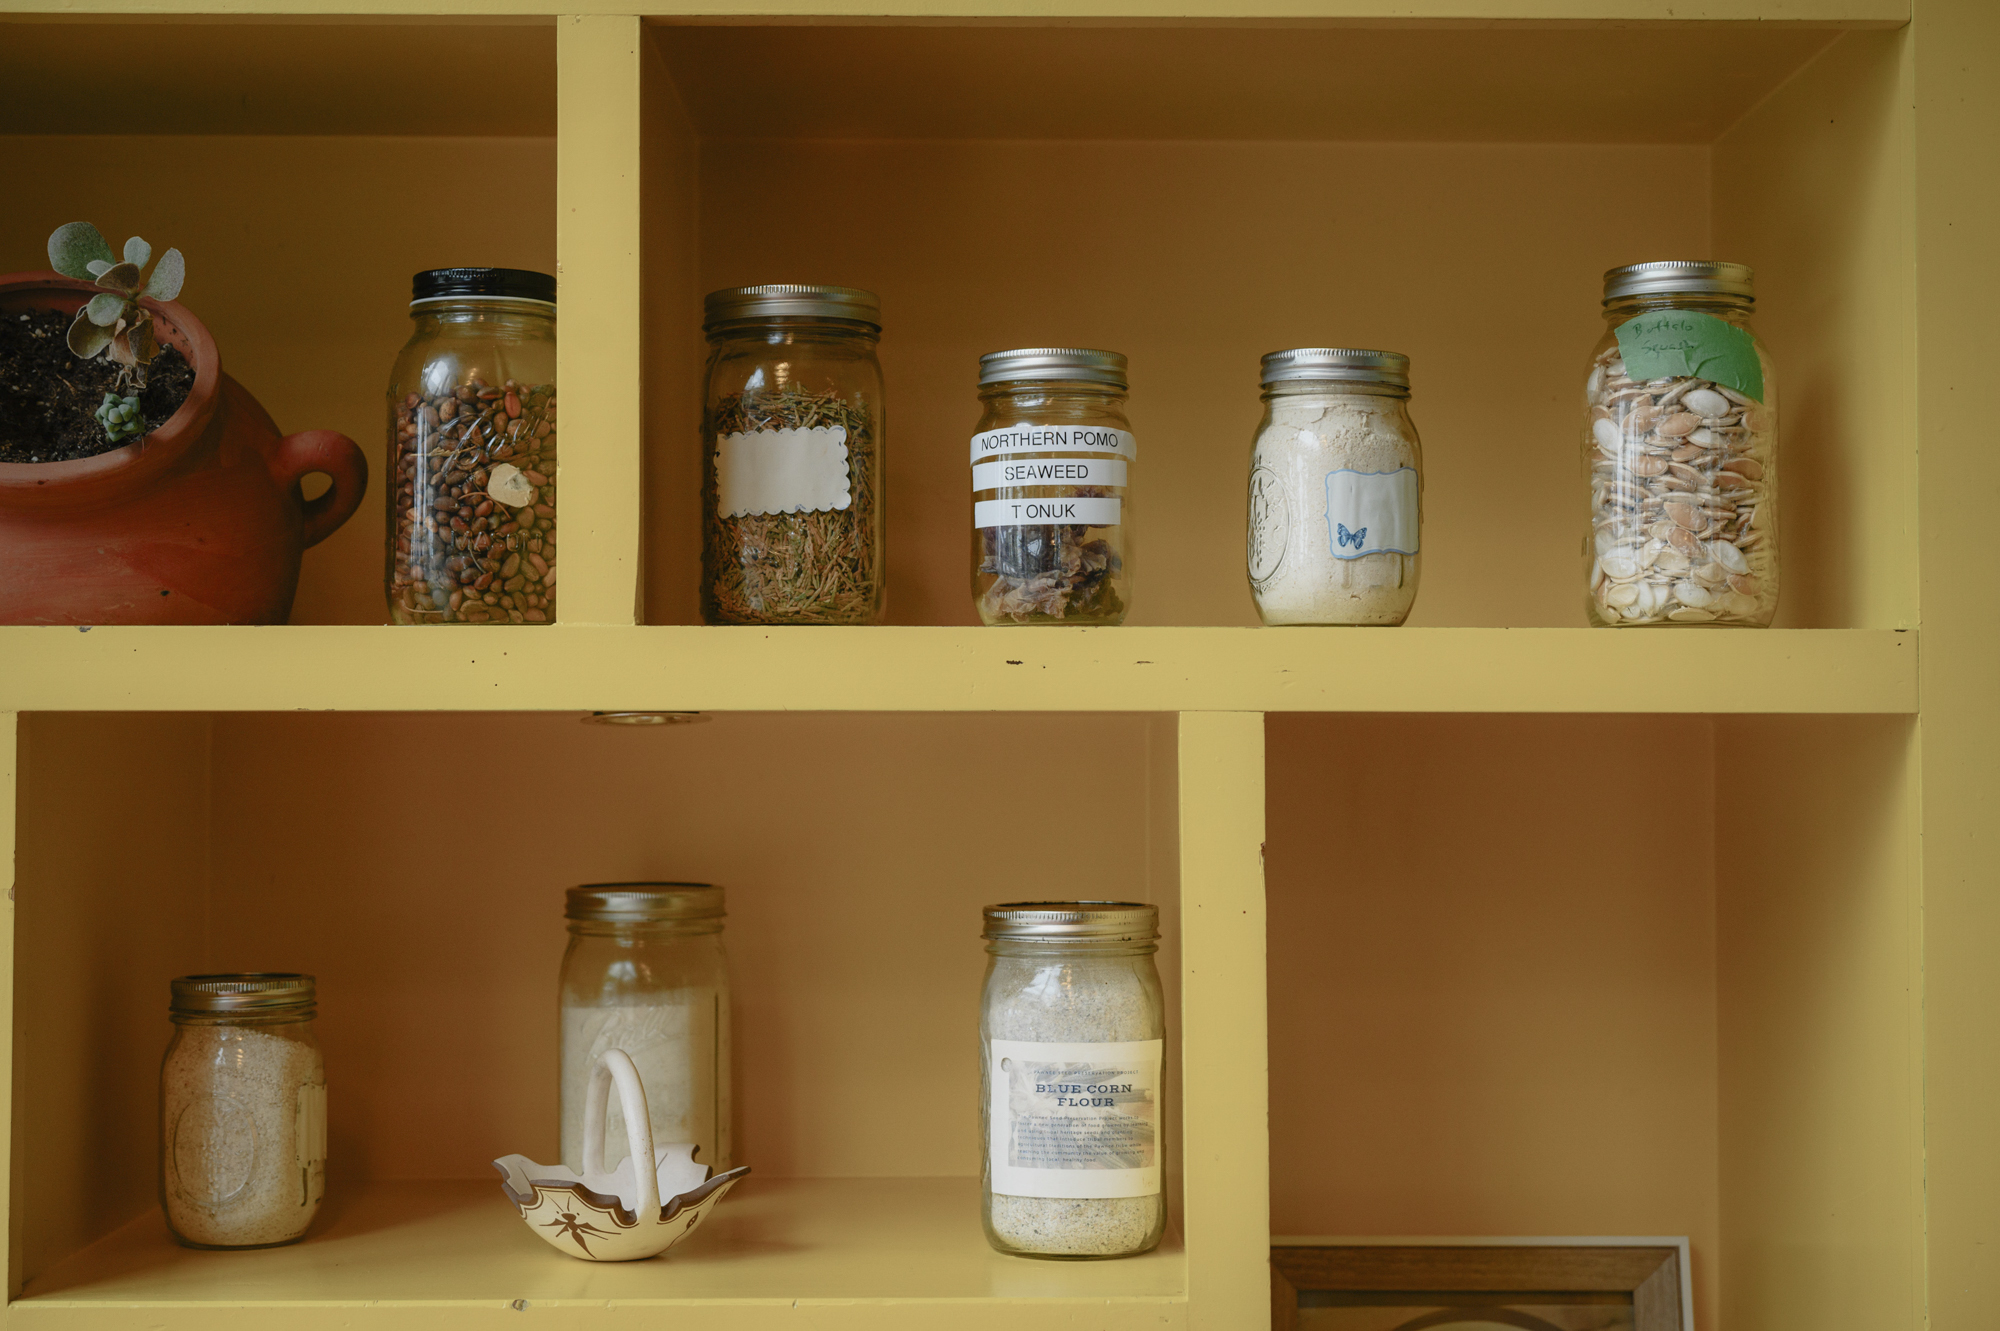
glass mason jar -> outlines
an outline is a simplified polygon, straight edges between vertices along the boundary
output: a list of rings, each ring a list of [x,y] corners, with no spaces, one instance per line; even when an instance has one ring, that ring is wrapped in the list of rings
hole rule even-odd
[[[312,1027],[317,1004],[314,976],[293,973],[242,973],[186,976],[171,981],[170,1017],[174,1028],[162,1062],[160,1098],[160,1200],[169,1229],[180,1243],[195,1248],[258,1248],[293,1243],[305,1235],[323,1197],[327,1143],[325,1065]]]
[[[768,285],[717,291],[707,297],[704,329],[710,345],[704,394],[702,614],[709,624],[867,624],[879,619],[885,601],[883,380],[875,352],[880,332],[879,300],[872,293],[843,287]]]
[[[1775,366],[1748,323],[1754,306],[1752,271],[1744,265],[1711,261],[1672,261],[1631,265],[1605,273],[1604,315],[1609,328],[1595,349],[1585,384],[1584,460],[1589,496],[1589,524],[1583,547],[1587,616],[1593,626],[1711,625],[1768,627],[1778,602],[1778,393]]]
[[[1264,415],[1253,444],[1248,492],[1247,568],[1253,598],[1264,625],[1401,625],[1411,612],[1421,568],[1422,462],[1419,438],[1407,410],[1409,358],[1394,352],[1304,347],[1262,357]]]
[[[555,278],[513,269],[453,268],[418,273],[413,280],[412,335],[396,361],[389,387],[391,483],[387,486],[387,587],[390,616],[398,624],[555,622],[557,434]]]
[[[1031,348],[985,354],[980,361],[980,399],[984,410],[971,444],[974,502],[972,585],[975,604],[984,624],[1119,624],[1128,612],[1130,593],[1127,480],[1136,445],[1125,412],[1128,362],[1123,354],[1096,350]]]
[[[723,944],[724,894],[722,887],[691,883],[632,882],[584,885],[567,890],[566,913],[570,938],[560,971],[559,1105],[563,1164],[581,1170],[584,1116],[592,1071],[604,1050],[618,1047],[631,1056],[644,1086],[655,1147],[685,1142],[699,1146],[698,1162],[727,1171],[732,1153],[730,1077],[731,1057],[729,984]],[[606,1119],[604,1157],[612,1166],[630,1154],[622,1109],[614,1096]]]
[[[1113,1258],[1150,1251],[1164,1234],[1166,1211],[1161,1168],[1161,1073],[1164,1042],[1164,1002],[1156,966],[1157,907],[1115,902],[1050,902],[991,905],[983,912],[989,959],[982,993],[980,1037],[983,1222],[991,1246],[1007,1254],[1066,1259]]]

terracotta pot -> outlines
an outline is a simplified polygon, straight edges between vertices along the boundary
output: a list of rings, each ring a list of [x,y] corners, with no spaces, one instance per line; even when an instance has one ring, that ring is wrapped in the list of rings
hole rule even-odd
[[[279,624],[289,617],[303,550],[329,536],[355,511],[366,489],[367,461],[353,440],[332,431],[310,431],[284,436],[253,396],[222,372],[215,344],[204,326],[179,303],[147,301],[159,340],[178,349],[196,371],[193,390],[172,418],[141,440],[91,458],[51,463],[0,464],[0,624]],[[0,318],[31,310],[57,310],[70,318],[96,288],[51,272],[0,275]],[[314,501],[304,500],[299,482],[312,471],[329,474],[333,486]]]

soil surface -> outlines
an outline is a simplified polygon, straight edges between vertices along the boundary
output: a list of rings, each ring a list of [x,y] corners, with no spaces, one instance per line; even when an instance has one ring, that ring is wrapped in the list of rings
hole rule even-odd
[[[90,457],[125,445],[111,443],[94,415],[108,391],[114,390],[120,367],[102,355],[85,362],[68,350],[66,339],[71,318],[55,311],[35,311],[0,317],[0,463],[51,462]],[[166,346],[147,369],[147,383],[139,398],[147,432],[159,428],[177,411],[194,385],[194,371],[177,350]]]

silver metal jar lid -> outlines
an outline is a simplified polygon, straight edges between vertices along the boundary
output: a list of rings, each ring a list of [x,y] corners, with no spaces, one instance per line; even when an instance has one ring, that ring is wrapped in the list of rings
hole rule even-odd
[[[837,286],[777,284],[735,288],[710,292],[705,298],[705,329],[728,322],[780,317],[828,318],[862,322],[881,329],[880,300],[873,292]]]
[[[1027,902],[990,905],[984,909],[984,939],[1027,941],[1049,940],[1148,941],[1158,938],[1158,907],[1149,904],[1120,902],[1080,901],[1072,902]]]
[[[1745,264],[1708,260],[1704,261],[1656,261],[1629,265],[1609,270],[1604,274],[1604,303],[1635,295],[1725,295],[1754,300],[1753,270]]]
[[[1389,351],[1342,348],[1297,348],[1269,353],[1261,360],[1261,382],[1266,385],[1278,382],[1305,380],[1380,384],[1407,390],[1409,386],[1409,357]]]
[[[674,882],[623,882],[584,885],[567,889],[565,919],[604,923],[641,923],[721,920],[726,916],[723,887],[709,884]]]
[[[289,1012],[310,1016],[316,1003],[316,981],[314,975],[298,973],[219,973],[178,977],[170,981],[170,1013],[177,1015],[280,1015]]]
[[[980,359],[980,385],[1019,381],[1069,381],[1106,384],[1122,389],[1128,387],[1127,358],[1121,353],[1088,349],[1058,348],[1024,348],[983,354]]]

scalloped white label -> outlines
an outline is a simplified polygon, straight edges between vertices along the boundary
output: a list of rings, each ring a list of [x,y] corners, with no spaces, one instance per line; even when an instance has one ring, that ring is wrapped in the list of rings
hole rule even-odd
[[[719,437],[716,442],[716,466],[719,513],[725,517],[848,509],[851,503],[849,458],[844,426],[742,432]]]

